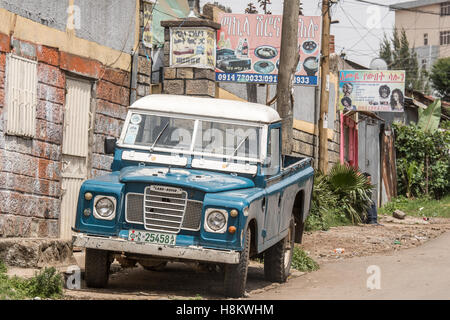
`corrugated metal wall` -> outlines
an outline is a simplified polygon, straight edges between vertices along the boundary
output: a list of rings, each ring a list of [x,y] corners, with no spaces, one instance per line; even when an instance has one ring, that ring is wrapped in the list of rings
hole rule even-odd
[[[62,190],[63,192],[61,204],[60,229],[60,237],[64,239],[70,239],[72,234],[71,228],[74,226],[79,192],[82,183],[87,177],[87,167],[88,145],[89,130],[92,122],[90,109],[91,99],[91,83],[87,81],[68,79],[66,81],[66,94],[64,124],[63,142],[62,147],[62,160],[63,164],[62,169]]]
[[[60,237],[63,239],[71,239],[72,233],[71,228],[74,226],[75,222],[77,204],[79,192],[83,179],[71,178],[63,178],[62,181],[63,199],[61,203],[60,231]]]
[[[36,110],[37,88],[37,62],[12,55],[7,55],[7,88],[6,92],[7,110],[7,121],[6,132],[10,134],[29,137],[34,137],[36,130]]]
[[[90,99],[91,83],[77,80],[67,79],[67,87],[64,130],[62,149],[63,154],[86,157],[88,153],[88,132],[90,124],[89,118],[90,112]]]

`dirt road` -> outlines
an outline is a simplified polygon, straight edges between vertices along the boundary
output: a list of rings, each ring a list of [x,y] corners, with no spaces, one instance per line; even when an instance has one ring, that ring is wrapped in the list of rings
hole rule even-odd
[[[450,292],[447,297],[443,287],[449,288],[450,249],[447,253],[442,253],[442,247],[450,243],[450,219],[435,219],[428,221],[418,218],[396,221],[388,217],[380,219],[382,226],[359,225],[332,228],[326,232],[318,231],[305,233],[303,247],[321,266],[321,270],[306,274],[294,270],[286,284],[272,284],[264,280],[263,266],[253,260],[250,266],[246,290],[250,299],[301,299],[402,298],[417,297],[422,294],[437,298],[450,298]],[[112,267],[113,272],[107,289],[91,289],[86,287],[83,282],[81,290],[65,290],[65,299],[223,299],[223,273],[209,271],[197,266],[171,262],[163,272],[147,271],[140,266],[129,269],[123,269],[115,262]],[[367,291],[366,282],[369,275],[365,272],[370,265],[379,265],[381,272],[381,290]],[[84,269],[84,254],[77,253],[78,266]],[[335,248],[344,248],[344,253],[334,253]],[[437,275],[445,272],[447,279]],[[433,292],[429,289],[442,290]],[[441,280],[438,284],[434,281]]]
[[[274,290],[252,295],[250,299],[278,299],[282,300],[305,299],[450,299],[450,233],[448,232],[418,247],[400,251],[389,255],[377,255],[366,257],[357,257],[336,262],[323,263],[320,270],[292,280]],[[373,270],[370,274],[366,273],[369,266],[374,266],[372,270],[379,268],[380,282],[375,281]],[[370,276],[370,282],[371,291],[367,286],[367,281]],[[376,288],[379,283],[379,289]]]

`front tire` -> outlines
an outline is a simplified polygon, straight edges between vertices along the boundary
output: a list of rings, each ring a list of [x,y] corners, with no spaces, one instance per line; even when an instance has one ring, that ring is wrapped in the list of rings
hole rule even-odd
[[[264,273],[266,281],[282,283],[286,282],[290,271],[293,253],[294,246],[295,232],[295,226],[294,217],[292,217],[290,222],[289,229],[287,236],[273,246],[266,250],[264,254]]]
[[[85,265],[85,279],[87,287],[102,288],[107,286],[108,281],[111,262],[109,251],[86,248]]]
[[[244,296],[247,279],[250,246],[251,236],[251,231],[249,227],[246,232],[244,243],[244,248],[240,255],[240,259],[238,264],[229,264],[225,266],[225,272],[224,287],[226,296],[234,298],[238,298]]]

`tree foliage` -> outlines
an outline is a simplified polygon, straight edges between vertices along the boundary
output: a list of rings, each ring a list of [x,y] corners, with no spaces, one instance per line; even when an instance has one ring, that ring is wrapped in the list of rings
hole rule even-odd
[[[441,96],[444,101],[450,101],[450,57],[440,59],[434,64],[432,68],[430,77],[434,87],[438,92]]]
[[[232,9],[229,7],[225,7],[224,5],[220,4],[216,1],[214,3],[215,7],[216,6],[222,10],[228,13],[232,13]]]
[[[389,70],[406,70],[405,88],[412,90],[417,90],[423,92],[427,89],[427,83],[428,75],[424,69],[421,70],[418,63],[417,54],[414,49],[411,49],[407,38],[405,30],[402,29],[400,32],[395,28],[391,39],[389,39],[385,33],[383,40],[380,45],[379,56],[386,61]]]
[[[258,11],[255,5],[253,5],[255,4],[251,2],[249,3],[248,4],[246,10],[245,8],[245,13],[248,14],[257,14],[258,12]]]
[[[410,197],[418,197],[428,193],[438,199],[450,192],[450,130],[438,130],[431,132],[422,130],[414,124],[406,126],[401,124],[393,124],[395,134],[395,138],[397,165],[398,194]]]
[[[261,9],[262,9],[264,14],[272,14],[271,9],[270,11],[269,5],[271,4],[271,0],[257,0]]]

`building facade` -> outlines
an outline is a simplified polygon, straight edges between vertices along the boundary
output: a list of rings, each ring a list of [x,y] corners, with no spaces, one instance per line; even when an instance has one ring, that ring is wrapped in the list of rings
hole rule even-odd
[[[150,93],[151,59],[142,43],[140,35],[145,26],[144,9],[148,10],[143,1],[137,0],[64,0],[34,1],[2,0],[0,6],[0,237],[70,237],[74,216],[79,187],[83,180],[109,171],[113,157],[104,154],[104,137],[118,137],[131,100]]]
[[[414,48],[417,53],[419,65],[424,67],[428,70],[430,70],[435,61],[441,58],[450,57],[450,1],[417,0],[390,5],[390,9],[395,11],[395,27],[399,30],[405,30],[410,46]]]

